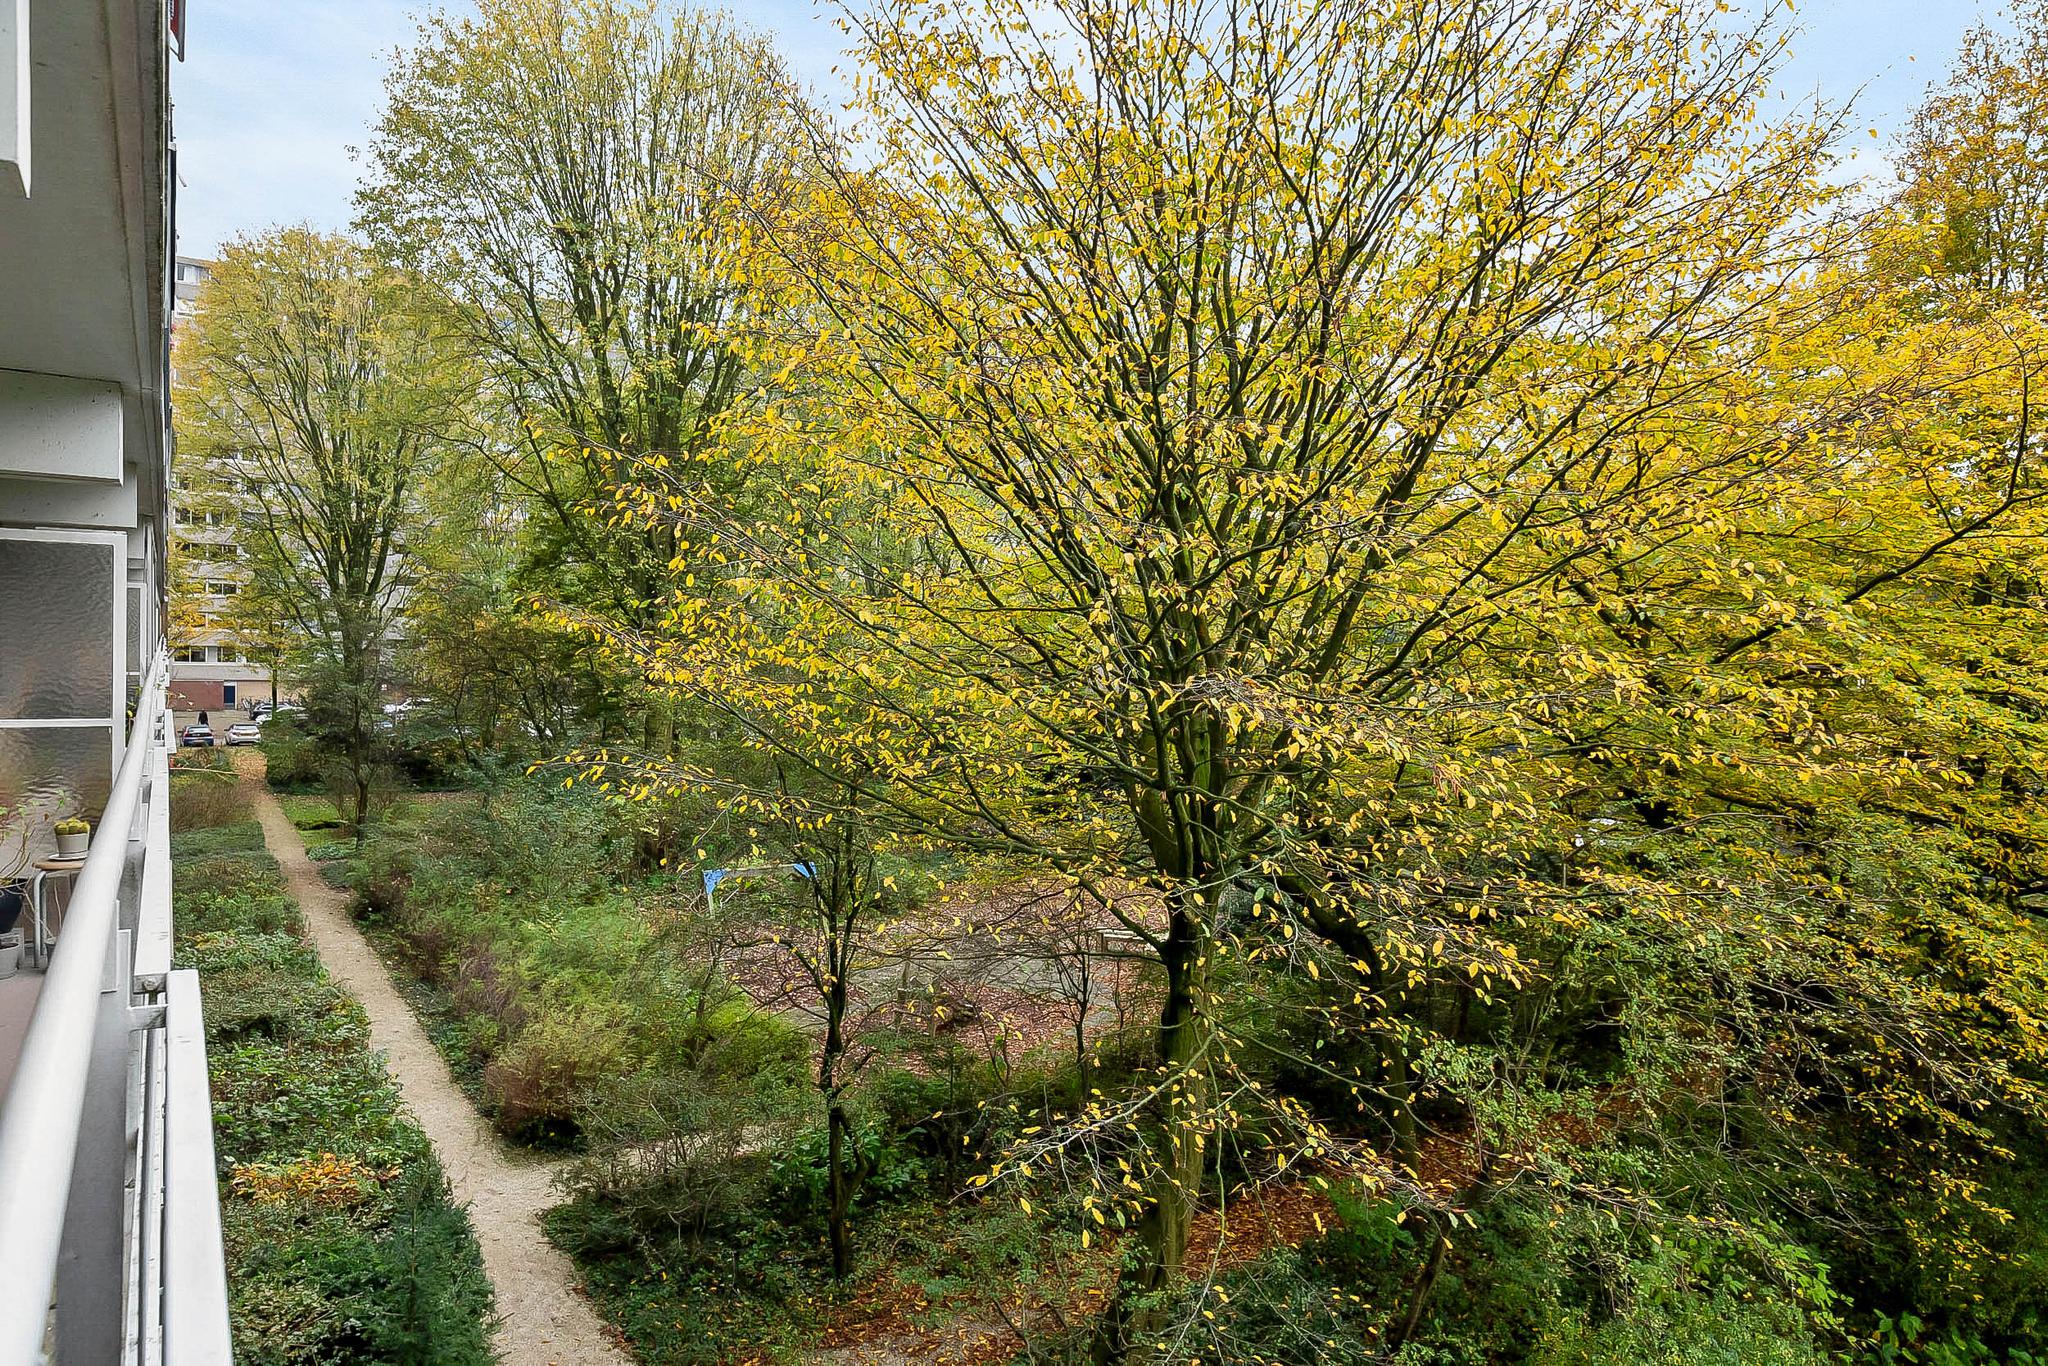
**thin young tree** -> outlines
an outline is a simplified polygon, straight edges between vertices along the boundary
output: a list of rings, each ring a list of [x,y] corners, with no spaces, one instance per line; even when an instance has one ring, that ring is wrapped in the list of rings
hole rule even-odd
[[[724,898],[742,903],[736,916],[795,970],[798,1003],[820,1024],[813,1081],[824,1111],[826,1146],[824,1212],[833,1276],[844,1281],[854,1266],[853,1208],[872,1167],[855,1126],[852,1096],[867,1053],[857,1036],[862,972],[878,967],[873,938],[903,901],[895,878],[884,871],[875,846],[876,832],[857,809],[842,804],[843,787],[817,784],[801,774],[793,786],[787,774],[768,776],[753,786],[736,785],[728,775],[705,773],[702,783],[725,797],[730,812],[751,820],[754,857],[769,853],[786,861],[727,885]],[[610,766],[601,758],[589,772],[600,783]]]

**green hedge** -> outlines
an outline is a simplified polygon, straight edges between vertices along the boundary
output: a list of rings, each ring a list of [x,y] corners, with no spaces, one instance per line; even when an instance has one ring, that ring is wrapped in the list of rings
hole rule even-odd
[[[477,1247],[465,1216],[453,1205],[437,1158],[372,1050],[361,1007],[329,980],[303,937],[301,918],[253,820],[178,835],[173,842],[179,965],[199,968],[206,1017],[236,1357],[245,1366],[315,1363],[488,1363],[491,1299]]]

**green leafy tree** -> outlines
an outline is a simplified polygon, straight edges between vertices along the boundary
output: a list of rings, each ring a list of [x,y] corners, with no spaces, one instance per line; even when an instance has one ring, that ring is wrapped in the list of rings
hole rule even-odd
[[[288,624],[291,643],[286,669],[306,686],[309,715],[343,768],[360,840],[379,756],[383,690],[392,679],[394,631],[408,586],[407,545],[425,526],[422,490],[460,416],[468,381],[449,339],[418,307],[414,283],[348,238],[291,227],[229,243],[212,273],[204,309],[180,344],[177,418],[181,450],[198,459],[232,460],[260,491],[257,515],[244,534],[253,594],[267,620]]]
[[[435,286],[447,322],[485,362],[504,441],[491,447],[532,514],[525,538],[533,591],[647,627],[660,619],[669,566],[691,529],[623,523],[602,513],[644,458],[699,464],[721,456],[711,433],[754,389],[746,342],[759,298],[746,279],[746,207],[788,193],[792,85],[772,49],[721,15],[618,0],[484,0],[474,18],[434,17],[392,70],[361,204],[363,225]],[[646,715],[647,735],[657,739],[673,723],[657,708]],[[729,496],[736,496],[740,472],[726,464],[717,473]]]

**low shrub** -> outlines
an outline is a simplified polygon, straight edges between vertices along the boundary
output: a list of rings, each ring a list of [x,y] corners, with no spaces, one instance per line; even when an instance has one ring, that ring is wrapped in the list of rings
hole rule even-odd
[[[793,1226],[823,1229],[827,1186],[828,1135],[822,1123],[806,1129],[779,1147],[772,1160],[767,1193],[768,1206]],[[856,1207],[869,1208],[901,1198],[923,1186],[928,1175],[927,1160],[902,1143],[871,1116],[855,1124],[850,1161],[864,1172],[856,1197]]]
[[[250,817],[245,803],[240,817],[231,823],[205,829],[178,833],[174,836],[181,859],[207,857],[222,854],[262,853],[265,848],[261,825]]]
[[[759,1200],[769,1178],[771,1153],[780,1152],[797,1117],[791,1089],[771,1071],[763,1071],[757,1052],[747,1041],[729,1040],[705,1051],[688,1070],[601,1079],[594,1084],[583,1112],[588,1152],[570,1168],[566,1189],[593,1199],[624,1218],[641,1237],[682,1236],[700,1243],[708,1236],[735,1228]]]
[[[465,1018],[488,1026],[494,1038],[510,1038],[525,1029],[531,1015],[526,1005],[528,993],[516,967],[486,939],[473,940],[450,987],[453,1007]]]
[[[580,1133],[579,1104],[585,1091],[599,1080],[625,1071],[626,1031],[632,1027],[628,1012],[623,1006],[615,1010],[582,1009],[549,1011],[532,1020],[484,1069],[484,1085],[498,1128],[511,1137],[532,1143],[557,1144],[573,1141]]]
[[[231,751],[220,747],[196,748],[179,747],[173,750],[170,757],[170,765],[174,773],[192,771],[204,771],[227,772],[233,769]]]
[[[389,837],[388,833],[368,844],[359,872],[352,883],[350,910],[353,917],[367,924],[394,924],[404,911],[412,880],[412,869],[406,845]]]
[[[348,828],[349,822],[332,800],[324,796],[288,793],[278,797],[279,804],[288,819],[295,828],[303,832],[310,831]]]
[[[170,828],[174,834],[225,826],[248,818],[248,803],[237,775],[229,771],[214,769],[184,769],[173,773],[171,780]]]

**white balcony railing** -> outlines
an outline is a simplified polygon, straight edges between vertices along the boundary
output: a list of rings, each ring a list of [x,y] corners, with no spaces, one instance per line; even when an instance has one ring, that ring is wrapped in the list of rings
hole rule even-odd
[[[163,702],[168,660],[160,653],[146,676],[119,771],[70,901],[0,1114],[0,1266],[7,1267],[10,1306],[0,1313],[0,1366],[105,1365],[223,1366],[231,1357],[205,1051],[196,973],[170,969],[169,748],[174,738]]]

